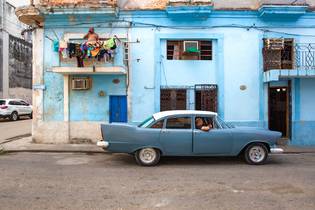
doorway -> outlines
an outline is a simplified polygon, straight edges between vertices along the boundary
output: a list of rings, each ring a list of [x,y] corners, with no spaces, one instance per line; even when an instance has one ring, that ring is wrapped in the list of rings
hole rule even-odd
[[[217,102],[218,96],[217,89],[217,85],[208,84],[210,85],[204,84],[206,85],[195,85],[195,110],[209,111],[216,112],[217,112]]]
[[[110,96],[110,101],[109,99],[110,105],[110,117],[109,122],[127,122],[127,97],[125,96]]]
[[[282,133],[282,138],[290,138],[290,126],[291,122],[290,118],[291,112],[290,113],[291,101],[291,89],[290,82],[288,86],[276,87],[269,87],[269,98],[268,102],[269,112],[269,129],[274,131],[278,131]]]

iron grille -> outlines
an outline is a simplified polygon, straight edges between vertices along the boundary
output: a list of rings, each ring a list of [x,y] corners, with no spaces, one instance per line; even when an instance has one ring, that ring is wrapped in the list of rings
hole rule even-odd
[[[296,44],[295,47],[295,63],[296,69],[303,69],[307,70],[311,69],[315,69],[315,44],[313,43],[308,43],[306,44]]]
[[[195,109],[198,110],[210,111],[217,112],[217,106],[218,108],[217,100],[218,102],[217,95],[217,85],[211,84],[202,84],[200,85],[195,85]]]

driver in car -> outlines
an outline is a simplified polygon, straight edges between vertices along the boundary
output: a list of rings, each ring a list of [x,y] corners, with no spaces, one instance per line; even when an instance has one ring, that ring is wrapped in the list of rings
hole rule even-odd
[[[199,117],[195,119],[195,125],[196,129],[199,129],[203,131],[208,131],[213,128],[213,127],[211,123],[207,124],[202,118]]]

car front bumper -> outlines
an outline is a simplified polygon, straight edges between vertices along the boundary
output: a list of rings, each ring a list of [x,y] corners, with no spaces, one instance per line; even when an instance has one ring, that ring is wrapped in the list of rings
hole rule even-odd
[[[270,149],[270,153],[275,154],[283,153],[285,151],[281,148],[275,147],[271,148]]]
[[[101,140],[96,142],[98,143],[96,144],[98,147],[102,147],[104,149],[108,148],[109,144],[109,142]]]

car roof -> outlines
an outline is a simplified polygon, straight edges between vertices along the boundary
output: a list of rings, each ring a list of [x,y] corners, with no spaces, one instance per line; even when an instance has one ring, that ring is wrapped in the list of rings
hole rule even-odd
[[[166,111],[160,112],[153,114],[153,118],[156,120],[169,116],[178,115],[210,115],[217,116],[217,113],[215,112],[206,111],[192,110],[175,110],[171,111]]]

